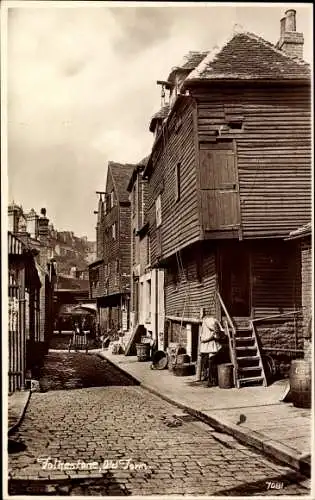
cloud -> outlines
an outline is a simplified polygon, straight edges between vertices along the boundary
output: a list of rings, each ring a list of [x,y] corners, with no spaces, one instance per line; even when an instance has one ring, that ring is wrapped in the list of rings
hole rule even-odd
[[[29,208],[39,209],[45,203],[48,215],[59,229],[71,229],[78,233],[95,237],[93,211],[97,202],[95,190],[104,189],[107,164],[109,160],[136,162],[148,154],[152,144],[152,136],[148,129],[149,120],[160,104],[160,92],[155,80],[166,78],[171,68],[178,63],[189,50],[211,48],[223,35],[227,35],[235,22],[275,43],[279,33],[283,8],[225,6],[215,7],[108,7],[104,4],[99,7],[51,7],[48,1],[48,7],[10,8],[8,28],[8,96],[9,196]],[[310,54],[311,47],[310,10],[297,6],[297,29],[305,32],[305,53]]]

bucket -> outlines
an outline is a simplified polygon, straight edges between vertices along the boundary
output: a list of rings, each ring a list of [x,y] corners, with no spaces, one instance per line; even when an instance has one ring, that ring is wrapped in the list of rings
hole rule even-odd
[[[311,388],[312,382],[311,363],[303,359],[292,360],[291,364],[289,378],[290,376],[290,384],[291,398],[294,406],[301,408],[311,408]]]
[[[228,388],[233,388],[234,386],[233,373],[233,365],[230,363],[225,363],[227,364],[222,364],[218,365],[218,386],[223,389]]]
[[[150,344],[142,343],[138,343],[140,344],[136,344],[136,349],[137,353],[138,361],[148,361],[150,358]]]

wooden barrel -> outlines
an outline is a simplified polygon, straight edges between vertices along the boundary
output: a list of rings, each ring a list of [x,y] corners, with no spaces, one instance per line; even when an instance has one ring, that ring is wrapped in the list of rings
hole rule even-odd
[[[136,344],[136,346],[138,361],[148,361],[150,357],[150,344],[146,343],[138,343],[140,344]]]
[[[311,408],[311,388],[312,382],[311,363],[303,359],[298,359],[291,362],[290,373],[290,387],[292,402],[295,407],[304,408]]]
[[[218,367],[218,386],[221,388],[233,388],[234,386],[233,373],[233,365],[230,363],[227,363],[223,364],[219,364]]]

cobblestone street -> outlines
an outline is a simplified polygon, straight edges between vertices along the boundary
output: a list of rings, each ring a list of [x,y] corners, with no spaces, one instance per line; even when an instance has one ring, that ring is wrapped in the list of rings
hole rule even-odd
[[[33,393],[24,419],[18,430],[10,438],[13,442],[9,447],[9,494],[58,495],[138,495],[167,494],[219,495],[309,495],[306,478],[288,468],[276,463],[244,445],[185,414],[177,408],[137,386],[106,362],[99,359],[96,355],[79,353],[50,353],[43,371],[46,392]],[[90,387],[103,383],[104,387]]]

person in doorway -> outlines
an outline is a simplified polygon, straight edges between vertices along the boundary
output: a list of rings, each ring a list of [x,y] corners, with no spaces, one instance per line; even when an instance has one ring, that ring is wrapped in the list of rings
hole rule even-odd
[[[225,335],[219,321],[214,317],[207,316],[203,318],[202,323],[200,341],[200,351],[203,370],[207,367],[207,374],[208,386],[213,386],[217,385],[217,366],[222,349],[225,344]]]

